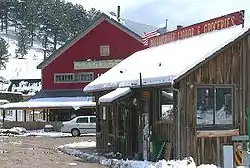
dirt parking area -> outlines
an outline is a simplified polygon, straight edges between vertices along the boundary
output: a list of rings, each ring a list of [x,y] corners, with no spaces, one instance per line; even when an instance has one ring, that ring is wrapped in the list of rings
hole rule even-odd
[[[104,166],[93,163],[85,163],[78,158],[61,153],[57,149],[58,146],[70,143],[90,140],[94,140],[96,137],[79,137],[75,138],[71,137],[64,138],[60,137],[61,138],[45,137],[0,137],[0,167],[3,168],[17,168],[15,167],[22,168],[67,168],[71,167],[80,168],[100,168]]]

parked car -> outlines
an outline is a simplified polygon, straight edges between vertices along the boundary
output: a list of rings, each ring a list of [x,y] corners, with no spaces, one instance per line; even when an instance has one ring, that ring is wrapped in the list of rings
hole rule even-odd
[[[80,136],[82,134],[91,133],[95,133],[96,131],[96,116],[78,116],[71,120],[66,122],[63,122],[62,125],[61,132],[66,133],[71,133],[73,137],[77,136]]]

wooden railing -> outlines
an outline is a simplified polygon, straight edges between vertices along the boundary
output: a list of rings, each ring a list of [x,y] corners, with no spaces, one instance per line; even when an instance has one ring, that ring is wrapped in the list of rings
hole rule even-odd
[[[165,140],[169,142],[172,142],[173,141],[174,133],[173,135],[174,127],[174,122],[170,120],[161,120],[156,122],[155,131],[157,137],[163,140]]]

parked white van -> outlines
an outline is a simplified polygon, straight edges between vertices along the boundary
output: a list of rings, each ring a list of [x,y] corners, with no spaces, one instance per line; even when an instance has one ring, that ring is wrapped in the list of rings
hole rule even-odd
[[[91,133],[96,133],[96,116],[79,116],[69,121],[65,122],[62,123],[62,125],[61,132],[66,133],[71,133],[73,137],[78,136],[82,135],[80,134]]]

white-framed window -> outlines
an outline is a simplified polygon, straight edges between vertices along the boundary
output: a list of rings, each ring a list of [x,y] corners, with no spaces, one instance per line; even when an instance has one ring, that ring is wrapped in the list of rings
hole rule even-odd
[[[108,45],[101,45],[100,48],[100,56],[110,56],[110,46]]]
[[[83,72],[79,73],[55,73],[54,76],[54,83],[69,83],[86,82],[90,82],[94,80],[94,73],[92,72]]]

